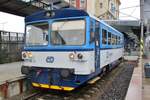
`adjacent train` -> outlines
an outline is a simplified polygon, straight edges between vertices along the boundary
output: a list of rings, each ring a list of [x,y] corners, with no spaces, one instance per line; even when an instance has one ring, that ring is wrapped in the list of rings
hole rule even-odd
[[[25,42],[24,49],[22,53],[22,58],[24,61],[22,66],[21,71],[24,74],[30,79],[33,86],[35,87],[52,89],[68,91],[74,90],[76,88],[94,78],[104,72],[111,70],[118,61],[122,59],[124,50],[124,38],[123,34],[115,29],[104,22],[92,16],[86,12],[81,10],[71,9],[60,9],[62,10],[43,11],[37,12],[32,15],[25,18],[26,25],[25,32]]]

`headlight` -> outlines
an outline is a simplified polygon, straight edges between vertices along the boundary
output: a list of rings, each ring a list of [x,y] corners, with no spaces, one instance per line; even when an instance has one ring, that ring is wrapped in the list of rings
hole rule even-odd
[[[26,58],[27,57],[26,53],[22,53],[22,58]]]
[[[31,58],[32,58],[32,53],[30,52],[28,52],[28,57]]]
[[[83,57],[84,56],[80,53],[77,55],[78,59],[82,59]]]
[[[72,52],[70,55],[69,53],[69,57],[72,61],[75,57],[75,56]]]

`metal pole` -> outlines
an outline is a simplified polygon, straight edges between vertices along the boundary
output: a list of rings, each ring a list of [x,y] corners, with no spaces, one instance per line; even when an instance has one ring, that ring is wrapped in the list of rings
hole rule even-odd
[[[140,57],[142,60],[144,46],[143,36],[144,32],[144,0],[140,0],[140,19],[141,25],[141,29],[140,42]]]

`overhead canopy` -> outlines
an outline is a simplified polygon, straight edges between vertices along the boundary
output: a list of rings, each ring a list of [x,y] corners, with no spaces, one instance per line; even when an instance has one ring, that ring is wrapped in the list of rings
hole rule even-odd
[[[114,21],[110,20],[107,20],[106,22],[117,29],[118,30],[123,33],[129,38],[134,40],[135,42],[139,42],[141,30],[140,25],[140,21],[138,20],[131,21],[127,20],[112,20]]]
[[[48,10],[52,9],[52,7],[55,9],[65,8],[69,7],[69,4],[63,0],[0,0],[0,11],[13,14],[25,17],[26,16],[31,15],[31,14],[40,10]]]

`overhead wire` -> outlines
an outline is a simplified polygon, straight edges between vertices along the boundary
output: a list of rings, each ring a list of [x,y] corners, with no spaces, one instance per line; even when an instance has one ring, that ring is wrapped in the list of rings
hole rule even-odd
[[[128,17],[133,18],[137,20],[139,20],[139,18],[133,16],[120,11],[121,10],[116,10],[115,8],[115,12],[118,12],[122,14],[127,16]],[[103,6],[106,11],[107,12],[105,13],[110,12],[105,6]],[[98,16],[99,18],[105,14],[106,13],[103,14]],[[128,10],[128,7],[127,8]],[[125,9],[125,8],[124,7],[124,9]]]
[[[127,7],[121,8],[120,9],[120,10],[124,10],[127,9],[140,7],[140,5],[136,5],[134,6]]]

